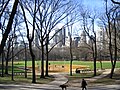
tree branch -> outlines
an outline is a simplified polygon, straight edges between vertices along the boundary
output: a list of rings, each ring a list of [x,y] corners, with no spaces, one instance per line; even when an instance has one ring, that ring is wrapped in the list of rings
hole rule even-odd
[[[120,4],[120,2],[119,2],[112,0],[111,1],[116,4]]]

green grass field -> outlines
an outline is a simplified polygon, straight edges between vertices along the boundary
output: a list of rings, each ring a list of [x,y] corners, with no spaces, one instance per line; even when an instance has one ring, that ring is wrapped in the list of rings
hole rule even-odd
[[[73,61],[73,65],[83,65],[88,66],[92,69],[93,69],[94,63],[91,61]],[[69,65],[70,63],[70,61],[49,61],[50,65]],[[105,69],[111,69],[111,62],[109,61],[102,61],[102,68]],[[15,62],[14,65],[15,66],[20,67],[24,67],[24,61],[17,61],[19,62]],[[96,65],[97,69],[101,69],[101,65],[99,61],[97,61]],[[32,65],[32,61],[28,61],[27,64],[28,67],[31,67]],[[116,68],[120,68],[120,61],[117,61],[116,66]],[[41,62],[40,61],[36,61],[36,66],[41,65]]]
[[[25,75],[18,75],[16,76],[15,74],[14,79],[14,81],[11,80],[11,75],[4,75],[4,77],[0,77],[0,84],[6,83],[4,84],[14,84],[12,83],[17,84],[26,84],[26,83],[30,84],[32,81],[32,76],[30,75],[28,75],[26,79],[24,76]],[[36,84],[45,84],[50,82],[54,80],[54,79],[51,75],[51,77],[40,78],[40,75],[36,75],[36,81],[37,79]]]
[[[24,83],[22,82],[27,83],[31,83],[31,78],[32,78],[31,74],[30,76],[27,77],[29,78],[24,78],[24,75],[20,76],[22,75],[18,76],[20,75],[16,76],[14,76],[15,81],[11,81],[11,75],[10,76],[0,77],[0,83],[7,83],[5,82],[12,83]],[[74,80],[72,81],[77,80],[83,78],[88,78],[93,77],[93,73],[91,73],[83,74],[85,73],[77,74],[74,73],[72,77],[68,75],[69,76],[67,76],[70,81]],[[24,68],[25,61],[24,63],[24,61],[18,61],[14,62],[14,72],[23,72],[24,74],[24,69],[20,69],[23,68]],[[73,61],[73,65],[78,65],[78,66],[80,65],[87,66],[91,69],[93,69],[93,62],[91,61]],[[54,65],[59,66],[66,66],[64,65],[68,66],[70,63],[70,61],[49,61],[51,67],[52,66],[56,66]],[[40,75],[37,75],[37,83],[47,83],[55,79],[52,78],[46,78],[42,80],[41,78],[40,80]],[[110,61],[105,61],[103,62],[102,63],[102,68],[105,69],[111,69],[111,65]],[[32,61],[27,61],[27,67],[32,67]],[[97,69],[101,69],[100,61],[99,63],[98,60],[96,64],[97,68]],[[37,68],[39,64],[39,67],[41,63],[40,61],[36,61],[35,65]],[[119,60],[116,64],[116,68],[120,68],[120,62]],[[9,62],[9,72],[11,73],[11,62]],[[100,72],[97,72],[97,74],[100,74]],[[1,73],[1,68],[0,71]],[[99,80],[98,83],[100,82]]]
[[[94,65],[93,61],[73,61],[73,65],[79,65],[77,66],[81,65],[89,67],[92,71],[94,67]],[[25,62],[23,61],[17,61],[15,62],[14,63],[14,72],[24,72],[24,69],[20,69],[20,68],[24,68],[25,66]],[[49,61],[51,67],[52,66],[56,66],[54,65],[59,66],[61,66],[59,65],[63,66],[67,65],[68,67],[70,65],[70,61]],[[109,61],[102,61],[102,69],[111,69],[111,62]],[[97,69],[101,69],[101,65],[99,61],[97,61],[96,65]],[[40,67],[41,66],[41,62],[40,61],[36,61],[35,63],[36,65],[34,66],[38,67],[39,66]],[[27,67],[32,67],[32,61],[27,61]],[[117,61],[116,66],[116,68],[120,68],[120,61]],[[11,71],[11,62],[9,62],[9,71]],[[0,71],[1,73],[1,69]]]

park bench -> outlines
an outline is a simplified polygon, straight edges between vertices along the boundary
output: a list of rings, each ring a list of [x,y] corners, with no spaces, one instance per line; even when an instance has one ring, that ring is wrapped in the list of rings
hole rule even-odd
[[[20,69],[25,70],[25,67],[18,67],[18,69]],[[28,71],[31,69],[27,68],[26,69]]]
[[[79,73],[87,73],[91,72],[91,69],[89,68],[82,69],[80,68],[76,68],[76,71],[74,72]]]
[[[67,84],[64,84],[60,85],[61,89],[64,90],[64,89],[67,90],[68,85]]]
[[[25,72],[15,72],[14,75],[25,75]]]

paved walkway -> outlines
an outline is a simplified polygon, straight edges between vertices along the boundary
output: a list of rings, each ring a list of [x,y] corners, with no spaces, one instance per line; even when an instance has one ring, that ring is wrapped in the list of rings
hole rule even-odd
[[[55,78],[55,81],[51,82],[48,84],[41,84],[43,85],[39,84],[28,84],[24,85],[20,84],[22,85],[14,84],[0,84],[0,90],[60,90],[62,89],[58,86],[65,83],[68,81],[67,78],[63,77],[66,75],[64,74],[54,74]],[[102,86],[104,85],[97,85],[99,86],[89,87],[88,85],[88,90],[120,90],[120,86],[118,85],[108,85]],[[94,77],[95,78],[88,79],[91,80],[98,80],[96,79],[101,78],[105,76],[111,72],[108,70],[106,70],[102,75]],[[81,88],[79,87],[68,87],[67,90],[81,90]]]
[[[92,78],[87,79],[88,81],[91,80],[89,81],[94,81],[98,79],[102,78],[109,74],[110,74],[110,69],[105,69],[107,70],[104,70],[102,74],[98,76],[96,76]]]

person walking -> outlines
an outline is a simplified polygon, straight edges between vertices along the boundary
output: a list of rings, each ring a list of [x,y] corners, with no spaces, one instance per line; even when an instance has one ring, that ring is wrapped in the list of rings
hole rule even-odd
[[[87,90],[87,86],[86,88],[87,84],[87,82],[83,79],[82,78],[81,86],[82,90],[85,90],[83,89]]]

